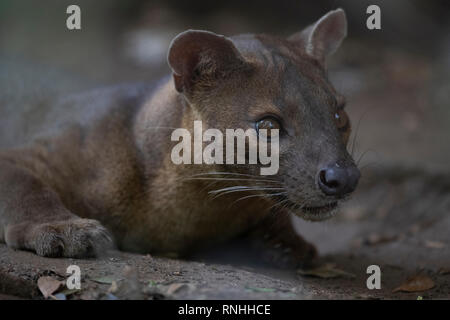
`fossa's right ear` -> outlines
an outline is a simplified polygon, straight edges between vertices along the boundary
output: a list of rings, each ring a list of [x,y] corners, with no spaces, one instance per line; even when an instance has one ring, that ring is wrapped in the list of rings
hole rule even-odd
[[[347,34],[347,21],[345,13],[343,9],[339,9],[329,12],[319,19],[319,20],[302,31],[294,34],[287,39],[303,48],[307,53],[324,65],[326,58],[335,52]]]
[[[175,87],[178,92],[189,94],[197,84],[201,84],[203,88],[214,85],[215,81],[226,76],[235,70],[240,68],[245,65],[245,61],[230,39],[212,32],[196,30],[189,30],[181,33],[173,39],[168,52],[168,63],[173,72]]]

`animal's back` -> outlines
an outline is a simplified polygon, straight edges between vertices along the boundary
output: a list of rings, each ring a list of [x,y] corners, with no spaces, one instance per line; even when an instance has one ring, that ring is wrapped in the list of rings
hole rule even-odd
[[[57,135],[60,130],[73,124],[86,125],[102,117],[113,109],[128,107],[131,102],[135,108],[147,93],[151,92],[151,86],[140,84],[120,85],[88,90],[89,86],[94,87],[90,83],[41,66],[30,65],[27,63],[5,60],[0,60],[0,149],[16,147],[32,142],[36,137]]]

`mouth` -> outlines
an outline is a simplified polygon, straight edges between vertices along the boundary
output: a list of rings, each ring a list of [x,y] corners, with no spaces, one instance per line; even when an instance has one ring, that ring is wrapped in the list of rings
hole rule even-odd
[[[304,206],[300,204],[295,203],[286,198],[284,198],[285,203],[287,203],[287,207],[296,215],[306,220],[313,221],[321,221],[332,218],[337,212],[338,205],[338,201],[331,202],[324,205],[318,206]]]
[[[302,211],[299,215],[303,218],[307,220],[316,221],[320,221],[328,219],[332,217],[336,214],[338,205],[338,202],[332,202],[322,206],[306,207],[299,208]]]

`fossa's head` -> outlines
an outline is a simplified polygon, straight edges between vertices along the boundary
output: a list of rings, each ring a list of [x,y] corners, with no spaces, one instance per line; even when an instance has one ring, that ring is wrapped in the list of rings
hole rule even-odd
[[[190,30],[182,33],[174,39],[169,50],[168,61],[173,71],[175,88],[206,126],[223,130],[233,128],[279,129],[279,167],[277,175],[265,177],[275,181],[278,188],[264,192],[268,198],[278,201],[299,216],[311,220],[322,220],[330,217],[336,212],[337,204],[356,188],[360,174],[346,148],[350,134],[350,122],[344,109],[346,101],[333,87],[327,79],[326,60],[339,46],[347,34],[347,24],[344,11],[340,9],[330,12],[302,31],[286,38],[264,35],[241,35],[229,38],[209,32]],[[258,175],[259,169],[257,165],[239,166],[240,173]],[[223,171],[236,172],[236,168],[229,164]]]

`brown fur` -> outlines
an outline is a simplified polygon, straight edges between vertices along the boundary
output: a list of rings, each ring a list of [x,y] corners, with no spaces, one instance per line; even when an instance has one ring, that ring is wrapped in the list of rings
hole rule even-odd
[[[270,247],[281,242],[284,249],[289,248],[297,263],[315,255],[314,249],[303,241],[292,228],[287,210],[274,206],[276,200],[260,192],[225,194],[213,200],[207,192],[240,183],[237,181],[208,181],[191,179],[196,174],[214,172],[251,175],[258,179],[259,165],[174,165],[170,157],[173,142],[169,141],[172,129],[181,127],[192,130],[193,120],[202,120],[205,128],[247,128],[265,114],[278,115],[287,131],[280,147],[280,171],[275,177],[268,177],[284,187],[291,201],[312,206],[320,205],[328,200],[317,188],[315,180],[318,167],[331,161],[339,161],[344,165],[352,165],[353,161],[345,149],[350,130],[348,125],[343,133],[337,128],[333,117],[342,99],[327,80],[323,60],[305,53],[305,38],[296,41],[263,35],[242,35],[231,39],[193,32],[184,35],[195,39],[184,44],[182,36],[172,46],[169,61],[174,69],[174,78],[166,79],[155,90],[133,98],[113,98],[110,106],[81,121],[68,125],[28,146],[3,151],[0,155],[0,238],[12,247],[31,250],[45,256],[65,256],[76,257],[96,254],[110,242],[110,236],[122,250],[172,255],[186,254],[204,245],[225,241],[249,231],[263,236]],[[191,44],[201,43],[204,37],[206,49],[199,58],[195,53],[205,48]],[[96,100],[80,101],[96,111]],[[241,196],[250,194],[256,197],[240,200]],[[181,61],[192,54],[185,66]],[[291,208],[296,214],[302,210]],[[264,183],[256,181],[257,187]],[[97,99],[107,99],[101,95]]]

